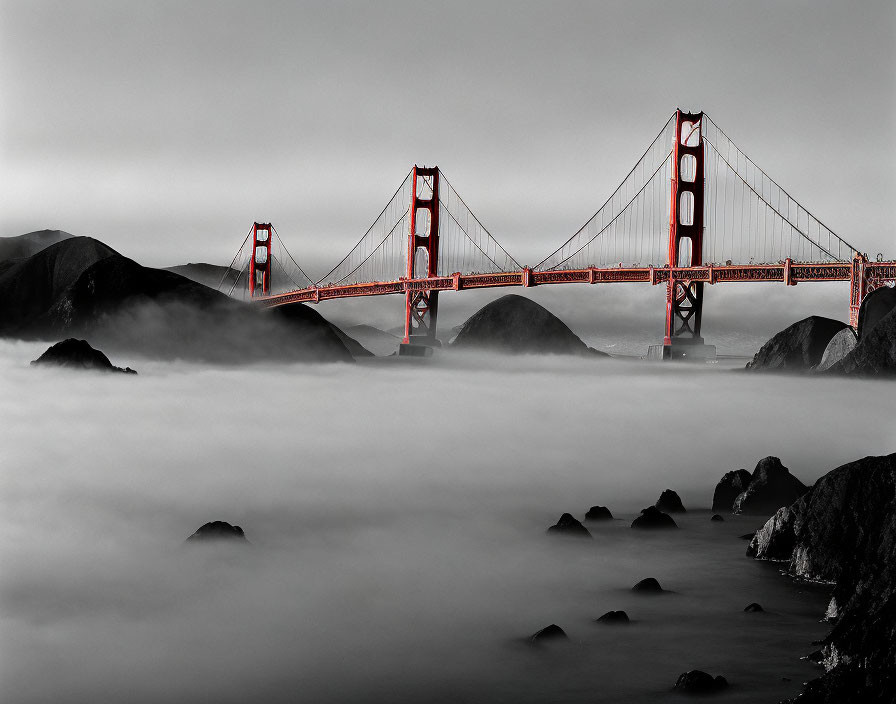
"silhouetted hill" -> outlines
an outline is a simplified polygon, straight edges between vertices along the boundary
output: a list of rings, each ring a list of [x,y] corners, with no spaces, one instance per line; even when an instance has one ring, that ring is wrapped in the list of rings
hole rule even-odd
[[[228,293],[240,275],[240,271],[229,267],[204,263],[187,263],[189,264],[166,267],[162,270],[174,273],[213,289]]]
[[[402,339],[402,335],[395,335],[370,325],[361,324],[352,326],[345,329],[345,332],[365,347],[378,356],[387,356],[396,352]]]
[[[184,358],[222,362],[246,362],[272,360],[303,361],[350,361],[354,359],[333,326],[315,311],[300,305],[287,307],[276,315],[230,298],[225,295],[172,272],[143,267],[94,239],[81,237],[64,240],[25,260],[17,261],[0,272],[0,335],[30,338],[87,337],[106,348],[168,358]]]
[[[510,353],[573,354],[604,354],[590,348],[559,319],[539,304],[523,296],[508,294],[486,305],[470,317],[461,327],[452,346],[463,349],[490,349]]]
[[[779,332],[763,345],[746,368],[753,371],[808,371],[819,364],[827,346],[835,335],[848,326],[840,321],[818,316],[810,316]]]
[[[69,233],[59,230],[40,230],[13,237],[0,237],[0,261],[12,259],[20,259],[30,257],[49,246],[66,239],[74,237]]]
[[[99,241],[86,237],[71,237],[43,249],[32,256],[9,263],[0,273],[0,334],[11,335],[36,332],[41,324],[41,320],[60,299],[68,288],[73,285],[85,270],[103,259],[118,255],[115,251]]]

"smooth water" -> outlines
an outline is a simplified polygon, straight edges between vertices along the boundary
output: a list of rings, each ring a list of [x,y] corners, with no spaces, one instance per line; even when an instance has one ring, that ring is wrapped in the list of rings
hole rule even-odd
[[[442,355],[432,360],[373,360],[364,364],[219,368],[114,358],[139,370],[139,377],[29,368],[45,345],[0,345],[2,484],[0,488],[0,699],[4,702],[352,702],[356,701],[609,702],[678,701],[670,690],[680,672],[695,668],[726,676],[733,686],[719,701],[776,703],[819,671],[801,657],[823,633],[827,588],[790,582],[772,565],[747,560],[739,535],[757,528],[762,519],[733,517],[711,524],[707,510],[721,474],[775,453],[807,484],[847,460],[896,450],[886,384],[747,374],[712,365],[696,367],[613,360]],[[668,487],[678,491],[689,511],[677,532],[642,534],[627,527],[634,515]],[[557,540],[543,533],[565,510],[581,517],[591,504],[608,505],[619,520],[593,526],[594,541]],[[242,525],[252,545],[242,549],[181,544],[200,525],[215,518]],[[572,641],[564,647],[532,648],[523,639],[551,622],[563,626]],[[631,593],[631,584],[655,576],[671,592],[652,598]],[[626,627],[605,627],[592,620],[611,609],[626,609],[634,622]],[[741,609],[756,600],[769,612],[746,615]]]

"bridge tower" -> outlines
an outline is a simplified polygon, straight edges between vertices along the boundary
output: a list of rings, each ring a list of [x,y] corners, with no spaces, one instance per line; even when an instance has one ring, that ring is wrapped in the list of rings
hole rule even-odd
[[[268,223],[262,223],[254,222],[252,230],[252,237],[253,243],[249,266],[249,289],[250,297],[255,297],[257,288],[261,287],[261,295],[269,295],[271,287],[271,245],[272,225]]]
[[[704,220],[704,159],[705,151],[702,128],[703,113],[687,113],[677,110],[672,155],[672,166],[668,260],[670,268],[702,266]],[[701,330],[704,282],[671,277],[667,285],[666,318],[663,351],[663,359],[687,357],[703,358],[714,355],[714,347],[704,345]]]
[[[407,258],[407,279],[434,277],[438,275],[439,239],[439,187],[440,173],[438,167],[422,168],[415,165],[412,170],[410,184],[411,192]],[[438,290],[420,289],[406,291],[405,332],[400,354],[424,354],[426,349],[438,345],[436,334],[438,307]],[[429,191],[432,197],[422,197]]]

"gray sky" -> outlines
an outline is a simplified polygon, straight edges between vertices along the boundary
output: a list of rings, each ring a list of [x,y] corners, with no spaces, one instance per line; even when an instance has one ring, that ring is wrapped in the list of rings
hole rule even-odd
[[[896,6],[891,2],[642,2],[540,3],[46,2],[33,0],[0,4],[2,115],[0,236],[48,227],[96,237],[146,265],[229,261],[253,220],[271,220],[308,273],[321,275],[355,244],[413,164],[438,164],[481,220],[517,259],[533,265],[565,240],[603,203],[675,108],[704,109],[768,173],[837,232],[867,251],[896,257],[893,227],[896,216]]]

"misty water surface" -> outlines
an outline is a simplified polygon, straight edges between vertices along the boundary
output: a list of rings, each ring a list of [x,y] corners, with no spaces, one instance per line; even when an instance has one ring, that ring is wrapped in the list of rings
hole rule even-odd
[[[826,600],[825,589],[791,584],[773,566],[748,561],[738,536],[762,522],[746,517],[711,525],[706,511],[690,512],[675,534],[642,535],[627,528],[631,518],[669,486],[693,509],[708,508],[715,483],[723,473],[777,454],[806,484],[847,460],[894,451],[890,396],[880,383],[740,374],[712,365],[696,368],[607,360],[447,356],[434,360],[376,360],[365,364],[220,368],[113,358],[138,369],[140,376],[82,374],[28,367],[45,345],[4,343],[0,349],[2,418],[0,699],[5,702],[486,701],[676,701],[669,689],[680,672],[697,667],[728,676],[734,685],[723,701],[779,701],[817,671],[799,658],[827,628],[818,621]],[[543,532],[565,510],[580,516],[593,504],[605,504],[622,520],[594,528],[594,542],[551,541]],[[253,545],[243,549],[181,545],[198,526],[214,518],[240,524]],[[569,647],[533,650],[520,640],[553,621],[566,628],[572,641]],[[640,600],[627,589],[645,576],[656,576],[674,594]],[[601,629],[592,619],[623,607],[635,621],[628,629]],[[741,609],[755,599],[772,612],[749,618]]]

